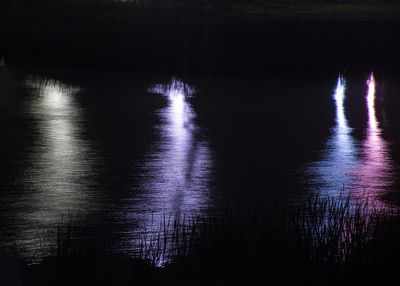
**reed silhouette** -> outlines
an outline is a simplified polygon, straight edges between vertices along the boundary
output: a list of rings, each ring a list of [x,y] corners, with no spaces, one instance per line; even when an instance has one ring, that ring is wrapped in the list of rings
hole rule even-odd
[[[366,202],[355,203],[347,199],[314,198],[295,203],[276,204],[267,210],[243,209],[228,210],[221,216],[210,218],[203,217],[187,218],[182,214],[173,221],[163,220],[158,232],[146,236],[136,247],[137,251],[130,256],[110,253],[98,244],[74,239],[74,224],[57,230],[58,242],[52,255],[46,257],[38,264],[25,266],[25,285],[225,285],[321,285],[321,282],[328,285],[360,283],[366,285],[373,285],[397,277],[398,259],[400,252],[400,218],[397,210],[390,211],[370,210],[374,208]]]

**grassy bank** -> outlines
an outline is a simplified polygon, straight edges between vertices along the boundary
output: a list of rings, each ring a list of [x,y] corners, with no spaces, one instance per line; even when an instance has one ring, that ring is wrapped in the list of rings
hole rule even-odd
[[[364,1],[229,1],[146,1],[120,2],[101,0],[69,1],[63,0],[17,1],[3,0],[0,4],[0,32],[1,36],[0,53],[9,65],[59,66],[146,71],[188,72],[201,73],[260,73],[274,71],[289,72],[293,70],[314,72],[318,73],[325,69],[341,70],[345,69],[398,68],[398,50],[400,46],[399,23],[400,6],[394,2]]]
[[[182,216],[169,226],[163,224],[159,233],[155,233],[151,244],[143,241],[136,255],[129,257],[110,253],[92,243],[74,242],[69,229],[60,230],[60,239],[55,254],[36,265],[24,266],[24,285],[322,285],[352,284],[383,285],[392,278],[397,278],[398,260],[400,252],[400,218],[397,213],[375,210],[365,202],[355,206],[343,201],[324,199],[317,199],[303,202],[296,205],[287,205],[260,211],[247,209],[231,211],[218,218],[199,218],[191,219],[184,224]],[[162,259],[167,259],[164,267],[157,267]]]

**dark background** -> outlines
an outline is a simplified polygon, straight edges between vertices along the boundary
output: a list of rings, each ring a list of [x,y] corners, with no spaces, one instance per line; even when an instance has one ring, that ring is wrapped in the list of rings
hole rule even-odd
[[[374,68],[398,70],[398,50],[400,38],[399,19],[399,5],[394,1],[329,1],[253,1],[249,0],[199,1],[166,1],[161,0],[153,1],[124,2],[100,0],[41,0],[37,1],[21,0],[3,0],[0,4],[0,54],[9,65],[38,66],[59,66],[144,71],[207,74],[247,74],[305,72],[318,74],[327,70],[362,70]]]

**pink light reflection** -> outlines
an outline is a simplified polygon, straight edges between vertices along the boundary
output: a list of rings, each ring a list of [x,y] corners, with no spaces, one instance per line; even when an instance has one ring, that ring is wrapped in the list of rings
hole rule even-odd
[[[369,122],[368,126],[370,130],[377,131],[378,129],[378,123],[376,118],[375,109],[375,95],[376,91],[375,84],[375,80],[372,73],[367,81],[368,89],[367,98],[366,96],[367,102],[368,114]]]
[[[388,144],[382,137],[382,131],[379,126],[379,123],[376,116],[375,104],[376,84],[373,74],[372,73],[367,81],[368,89],[366,97],[366,101],[368,113],[368,126],[366,132],[366,137],[361,143],[361,163],[355,171],[355,175],[357,179],[357,187],[351,191],[351,197],[358,199],[367,200],[372,205],[371,207],[378,209],[387,209],[391,207],[382,201],[381,197],[386,193],[393,182],[392,171],[393,173],[393,166],[390,155]]]

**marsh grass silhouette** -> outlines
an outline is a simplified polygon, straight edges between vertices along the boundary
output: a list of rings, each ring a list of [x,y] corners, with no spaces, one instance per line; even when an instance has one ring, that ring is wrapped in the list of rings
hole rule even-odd
[[[145,237],[137,246],[138,251],[130,256],[110,253],[98,245],[91,243],[73,242],[73,228],[68,227],[62,231],[58,231],[59,238],[57,247],[61,249],[53,256],[44,258],[40,264],[26,267],[26,277],[27,285],[214,285],[321,285],[321,280],[326,285],[361,283],[366,285],[384,282],[396,276],[400,251],[400,217],[397,211],[392,212],[376,210],[365,202],[354,204],[347,200],[317,198],[294,204],[277,205],[266,210],[257,210],[248,208],[228,210],[221,216],[210,218],[203,217],[187,218],[182,215],[169,224],[164,220],[158,232]]]

